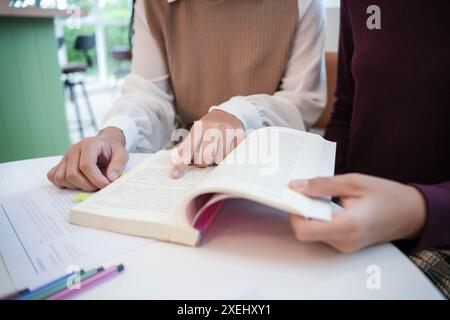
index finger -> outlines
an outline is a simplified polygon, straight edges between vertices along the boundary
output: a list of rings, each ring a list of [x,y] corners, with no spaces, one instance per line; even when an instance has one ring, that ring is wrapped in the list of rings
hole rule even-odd
[[[185,139],[177,148],[178,157],[178,161],[174,165],[171,172],[172,178],[177,179],[183,176],[184,171],[187,166],[191,164],[192,160],[195,156],[195,154],[199,148],[202,140],[202,134],[193,134],[191,129],[191,131]]]
[[[349,215],[344,213],[339,212],[333,215],[333,220],[329,221],[324,221],[310,220],[294,215],[290,216],[292,225],[294,229],[296,234],[300,239],[308,241],[323,241],[340,238],[346,235],[351,231],[352,225],[350,222]]]

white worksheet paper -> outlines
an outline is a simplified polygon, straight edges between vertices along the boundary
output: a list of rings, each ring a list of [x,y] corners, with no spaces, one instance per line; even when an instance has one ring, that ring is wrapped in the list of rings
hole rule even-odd
[[[78,192],[67,190],[61,190],[51,186],[47,186],[18,195],[2,201],[0,208],[0,251],[16,289],[28,288],[32,289],[44,284],[78,268],[85,270],[99,266],[106,261],[153,242],[153,240],[80,227],[69,223],[69,208],[75,204],[73,197]]]

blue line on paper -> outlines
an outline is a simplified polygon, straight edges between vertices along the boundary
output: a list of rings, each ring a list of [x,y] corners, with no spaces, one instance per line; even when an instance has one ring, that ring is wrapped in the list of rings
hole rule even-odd
[[[16,230],[7,213],[3,205],[0,205],[11,226],[15,234],[23,249],[37,275],[38,273],[38,271],[31,258],[29,254],[21,240]]]

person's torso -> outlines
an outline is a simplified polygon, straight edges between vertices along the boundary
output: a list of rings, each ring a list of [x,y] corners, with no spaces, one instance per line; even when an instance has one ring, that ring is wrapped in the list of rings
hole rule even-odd
[[[183,124],[191,123],[206,114],[210,107],[224,102],[234,96],[264,93],[273,94],[278,88],[286,68],[295,35],[299,15],[298,0],[178,0],[170,4],[166,0],[145,1],[150,30],[157,41],[166,59],[177,110]]]
[[[353,0],[345,2],[353,32],[354,50],[352,62],[352,71],[355,84],[349,153],[347,161],[347,171],[361,172],[406,182],[436,183],[450,179],[450,0],[427,1],[415,0]],[[372,5],[377,5],[379,10],[380,29],[374,28],[376,21],[370,19],[368,28],[367,21],[376,11],[366,9]]]

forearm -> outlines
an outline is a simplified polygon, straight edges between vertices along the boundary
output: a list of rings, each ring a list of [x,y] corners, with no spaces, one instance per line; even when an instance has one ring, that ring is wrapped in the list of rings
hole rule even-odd
[[[306,130],[305,122],[302,114],[297,106],[291,100],[275,95],[272,96],[262,94],[243,97],[235,97],[217,107],[210,108],[210,111],[218,109],[230,113],[239,119],[243,123],[245,130],[251,130],[266,126],[273,126],[288,127],[302,130]],[[310,104],[309,114],[313,112],[319,115],[322,111],[322,104],[319,102]]]
[[[426,221],[420,233],[416,239],[408,243],[408,252],[415,253],[428,248],[450,246],[450,181],[435,185],[413,184],[423,195],[426,203]]]
[[[169,140],[173,129],[174,118],[173,99],[172,95],[167,93],[151,81],[146,80],[138,76],[132,74],[126,77],[122,95],[114,104],[107,114],[102,124],[102,128],[113,127],[120,129],[124,135],[126,143],[126,147],[129,152],[133,151],[146,152],[156,152],[165,146]]]

